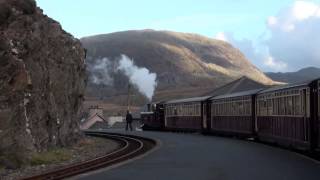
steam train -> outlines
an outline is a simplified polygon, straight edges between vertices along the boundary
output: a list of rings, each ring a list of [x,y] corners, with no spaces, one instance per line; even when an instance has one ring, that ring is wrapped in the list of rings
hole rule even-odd
[[[184,131],[194,131],[208,134],[223,135],[250,138],[264,142],[274,143],[283,146],[306,150],[320,150],[320,144],[320,79],[314,80],[302,83],[250,90],[228,94],[222,94],[214,96],[208,96],[157,102],[152,105],[151,111],[147,112],[140,112],[144,130]]]

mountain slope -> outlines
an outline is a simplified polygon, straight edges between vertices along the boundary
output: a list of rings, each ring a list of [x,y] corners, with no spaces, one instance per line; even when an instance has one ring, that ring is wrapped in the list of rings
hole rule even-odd
[[[275,81],[277,81],[289,83],[294,83],[301,82],[313,79],[318,78],[320,77],[320,68],[312,67],[306,67],[308,68],[304,68],[296,72],[292,72],[280,73],[282,72],[275,73],[271,72],[267,72],[266,75]]]
[[[140,67],[144,67],[157,74],[158,87],[157,88],[156,99],[168,99],[172,91],[177,96],[198,95],[231,81],[239,78],[244,75],[264,84],[273,84],[273,81],[267,77],[258,69],[250,63],[240,51],[229,44],[225,42],[194,34],[165,31],[143,30],[138,31],[127,31],[81,38],[81,41],[88,52],[87,64],[92,64],[99,57],[107,57],[111,60],[115,60],[120,54],[125,54],[134,59],[134,62]],[[112,87],[117,89],[116,93],[125,93],[125,84],[123,80],[113,76],[117,80],[114,82],[122,82],[122,86]],[[96,94],[94,90],[96,86],[89,83],[88,91],[89,95]],[[112,91],[106,87],[102,88],[98,87],[110,95]],[[191,93],[184,93],[190,89]],[[198,92],[194,89],[200,89]]]

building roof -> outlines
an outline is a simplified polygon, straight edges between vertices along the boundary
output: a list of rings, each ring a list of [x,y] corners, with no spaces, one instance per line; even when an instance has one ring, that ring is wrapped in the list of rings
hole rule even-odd
[[[256,94],[264,89],[261,88],[260,89],[256,89],[245,91],[228,94],[224,94],[224,95],[217,96],[210,98],[210,100],[214,100],[228,98],[243,96],[247,96]]]
[[[140,112],[141,116],[143,114],[154,114],[154,112]]]
[[[108,123],[103,117],[96,113],[97,114],[95,114],[91,116],[83,122],[81,123],[80,128],[83,129],[88,129],[92,126],[98,122],[101,122]]]
[[[168,101],[164,104],[167,104],[181,103],[192,102],[197,102],[205,100],[211,97],[212,96],[203,96],[201,97],[196,97],[183,99],[179,99]]]
[[[213,96],[217,96],[225,94],[230,94],[238,92],[242,92],[256,89],[260,89],[270,87],[270,86],[257,82],[245,76],[244,76],[240,78],[215,89],[211,92],[207,94],[213,97]]]
[[[103,118],[103,117],[96,113],[97,114],[95,114],[88,118],[88,119],[84,122],[89,121],[96,117],[96,116],[103,120],[103,121],[107,122],[108,121]]]
[[[102,108],[97,105],[93,106],[90,106],[89,109],[104,109]]]
[[[320,80],[318,77],[317,79],[309,80],[302,82],[290,84],[282,85],[277,86],[266,89],[260,92],[259,94],[264,93],[280,90],[283,90],[293,88],[307,86],[311,85],[309,84],[316,80]]]

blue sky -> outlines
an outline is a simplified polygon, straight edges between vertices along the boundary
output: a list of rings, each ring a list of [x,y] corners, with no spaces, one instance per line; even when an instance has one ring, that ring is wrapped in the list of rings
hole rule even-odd
[[[140,0],[131,1],[125,0],[92,0],[88,1],[82,0],[74,1],[56,0],[52,1],[44,0],[37,0],[38,5],[44,10],[44,13],[60,22],[64,28],[78,38],[90,35],[113,32],[132,29],[163,29],[184,32],[189,32],[196,33],[211,37],[221,31],[232,31],[240,38],[245,37],[249,38],[258,37],[265,28],[265,23],[268,16],[276,14],[280,9],[292,2],[292,0],[271,0],[267,1],[247,0],[202,0],[198,1],[190,0],[164,0],[160,1]]]
[[[91,35],[109,33],[119,31],[135,29],[145,29],[168,30],[183,32],[197,33],[213,38],[222,33],[226,36],[228,35],[228,41],[238,48],[243,51],[243,40],[246,40],[254,46],[252,51],[258,51],[265,48],[264,52],[258,52],[262,54],[270,53],[268,52],[274,48],[265,46],[265,42],[269,35],[274,36],[272,29],[268,26],[267,21],[271,16],[277,19],[283,19],[282,15],[284,11],[288,11],[292,8],[296,1],[292,0],[270,0],[266,1],[254,0],[201,0],[197,1],[191,0],[164,0],[160,1],[140,0],[131,1],[127,0],[85,0],[72,1],[60,0],[36,0],[38,5],[43,9],[45,14],[60,22],[63,28],[78,38]],[[254,59],[257,57],[250,57],[254,64],[266,71],[288,71],[300,68],[296,66],[292,67],[288,66],[288,59],[278,59],[272,56],[263,55],[264,59]],[[315,6],[320,4],[320,0],[309,0],[305,2],[311,3]],[[266,58],[268,58],[269,65],[276,65],[268,67]],[[277,66],[281,62],[287,66]],[[246,54],[254,53],[256,52],[243,52]]]

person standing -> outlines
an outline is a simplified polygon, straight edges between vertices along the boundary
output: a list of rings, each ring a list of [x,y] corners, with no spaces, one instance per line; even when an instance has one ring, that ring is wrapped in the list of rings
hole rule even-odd
[[[131,132],[133,130],[132,125],[133,118],[130,112],[131,111],[127,111],[126,118],[126,131],[128,131],[129,127]]]

